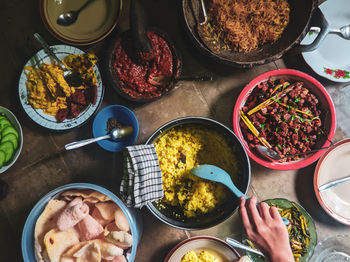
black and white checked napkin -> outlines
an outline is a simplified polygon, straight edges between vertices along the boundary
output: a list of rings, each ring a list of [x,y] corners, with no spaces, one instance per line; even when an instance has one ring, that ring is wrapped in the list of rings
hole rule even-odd
[[[124,151],[124,166],[123,175],[120,188],[121,197],[128,207],[140,208],[148,202],[152,202],[161,199],[164,195],[162,184],[162,176],[158,161],[157,154],[154,145],[137,145],[127,147]]]

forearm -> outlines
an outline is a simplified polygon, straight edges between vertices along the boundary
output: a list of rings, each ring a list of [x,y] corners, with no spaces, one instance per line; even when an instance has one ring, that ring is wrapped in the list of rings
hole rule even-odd
[[[271,252],[268,253],[270,254],[263,254],[266,255],[267,261],[272,262],[293,262],[295,261],[293,255],[292,251],[290,250],[275,250]]]

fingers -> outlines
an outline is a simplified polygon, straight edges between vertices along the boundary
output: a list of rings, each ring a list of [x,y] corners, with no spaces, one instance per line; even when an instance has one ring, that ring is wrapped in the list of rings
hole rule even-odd
[[[261,218],[261,217],[258,211],[257,206],[257,198],[254,196],[248,200],[248,214],[251,218],[255,222],[260,220]]]
[[[269,219],[271,218],[270,209],[269,205],[268,204],[264,202],[260,202],[259,205],[260,214],[263,219]]]
[[[244,226],[247,230],[248,227],[248,230],[251,226],[250,220],[248,215],[247,210],[245,206],[246,205],[246,201],[244,197],[241,197],[240,200],[240,210],[242,222]]]
[[[282,221],[281,218],[281,216],[278,211],[276,207],[272,206],[273,207],[270,207],[269,211],[272,218],[274,219],[278,219]]]

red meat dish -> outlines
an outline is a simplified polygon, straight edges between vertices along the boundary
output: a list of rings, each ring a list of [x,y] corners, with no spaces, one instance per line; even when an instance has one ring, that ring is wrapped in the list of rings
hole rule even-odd
[[[272,148],[282,156],[287,156],[280,161],[292,161],[298,159],[303,156],[295,157],[288,157],[288,155],[306,152],[312,150],[320,139],[325,139],[325,134],[322,129],[325,112],[323,113],[318,98],[306,88],[304,82],[299,81],[293,82],[289,82],[284,79],[274,80],[270,79],[257,85],[249,96],[242,110],[259,132],[261,137],[265,138]],[[240,121],[240,126],[243,134],[252,151],[260,142],[256,136],[255,137],[243,121]],[[256,112],[248,112],[268,99],[272,102]]]
[[[76,90],[71,96],[71,101],[77,104],[84,105],[88,105],[88,101],[87,103],[84,93],[84,91],[82,90]]]
[[[61,123],[62,122],[67,118],[68,114],[68,109],[66,108],[64,109],[60,109],[57,111],[56,118],[58,123]]]

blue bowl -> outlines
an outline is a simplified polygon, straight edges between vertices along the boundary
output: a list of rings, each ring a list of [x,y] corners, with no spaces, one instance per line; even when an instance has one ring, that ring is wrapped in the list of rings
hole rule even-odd
[[[84,183],[74,183],[72,184],[68,184],[57,188],[45,195],[34,207],[31,211],[25,223],[22,234],[21,246],[22,248],[22,254],[24,262],[36,262],[34,248],[34,232],[36,221],[43,211],[48,202],[52,199],[58,194],[66,190],[75,189],[90,189],[98,191],[106,195],[119,206],[126,216],[130,226],[131,234],[133,237],[133,244],[130,256],[127,260],[133,262],[135,259],[137,247],[140,241],[142,234],[143,227],[141,215],[140,211],[138,209],[130,208],[126,207],[124,203],[110,191],[100,186],[92,184]]]
[[[132,126],[134,130],[132,135],[121,139],[120,141],[114,141],[110,139],[101,140],[101,141],[96,142],[104,149],[112,152],[116,152],[121,151],[126,147],[133,144],[138,136],[139,130],[139,126],[137,118],[133,112],[129,109],[123,106],[119,105],[111,105],[102,109],[96,116],[93,123],[93,136],[96,137],[103,136],[107,134],[107,122],[109,118],[114,118],[122,124]]]

